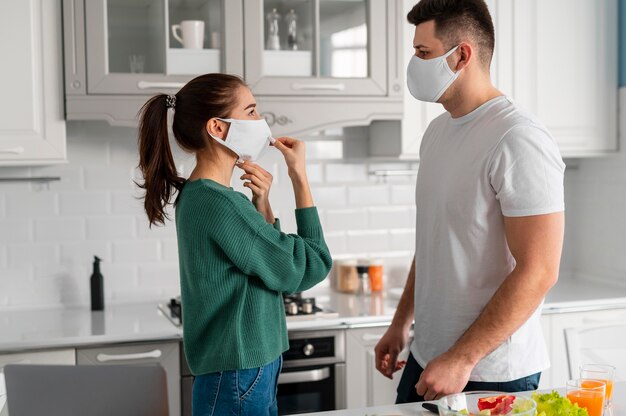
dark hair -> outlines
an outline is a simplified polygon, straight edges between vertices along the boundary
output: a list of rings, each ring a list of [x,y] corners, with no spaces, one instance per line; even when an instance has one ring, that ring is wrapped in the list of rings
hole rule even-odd
[[[491,62],[495,44],[495,34],[493,23],[487,6],[484,0],[422,0],[411,9],[407,16],[409,23],[417,25],[434,19],[436,36],[442,40],[446,49],[450,49],[462,41],[464,36],[468,36],[477,44],[480,61],[488,68]]]
[[[174,112],[172,130],[178,145],[186,151],[194,152],[206,149],[210,142],[206,127],[207,120],[215,117],[226,118],[236,105],[236,89],[247,84],[240,78],[232,75],[215,73],[200,76],[191,80],[172,98],[166,94],[158,94],[149,99],[140,110],[139,117],[138,143],[139,149],[139,167],[143,176],[143,183],[137,185],[145,189],[144,206],[150,224],[163,224],[168,217],[165,208],[171,201],[174,194],[182,189],[186,179],[178,175],[169,142],[167,121],[168,107],[174,104]]]

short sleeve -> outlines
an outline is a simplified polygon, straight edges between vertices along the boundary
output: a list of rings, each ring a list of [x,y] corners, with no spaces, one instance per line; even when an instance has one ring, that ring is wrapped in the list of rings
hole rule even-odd
[[[495,150],[489,167],[489,178],[492,187],[500,204],[503,215],[509,217],[516,217],[538,215],[564,211],[564,188],[563,184],[565,167],[556,143],[548,132],[537,126],[519,126],[513,128],[506,133]]]

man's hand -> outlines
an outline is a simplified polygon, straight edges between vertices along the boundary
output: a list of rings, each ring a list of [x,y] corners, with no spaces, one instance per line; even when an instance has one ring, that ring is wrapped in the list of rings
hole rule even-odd
[[[461,392],[467,384],[474,365],[466,360],[448,351],[431,360],[426,367],[420,377],[415,387],[418,395],[423,396],[425,400],[434,400],[446,395]]]
[[[407,344],[409,336],[409,330],[404,330],[404,329],[391,326],[377,344],[375,350],[376,369],[387,378],[393,379],[393,373],[405,367],[406,361],[397,361],[398,356]]]

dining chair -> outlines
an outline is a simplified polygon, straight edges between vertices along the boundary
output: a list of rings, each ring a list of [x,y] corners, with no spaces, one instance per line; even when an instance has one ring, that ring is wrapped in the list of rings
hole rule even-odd
[[[161,367],[156,365],[145,366],[115,365],[100,366],[78,365],[45,365],[11,364],[4,368],[9,416],[30,416],[35,415],[58,416],[169,416],[165,370]]]

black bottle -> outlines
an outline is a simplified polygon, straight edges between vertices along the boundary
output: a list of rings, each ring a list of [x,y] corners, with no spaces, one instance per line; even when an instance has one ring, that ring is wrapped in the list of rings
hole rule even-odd
[[[90,280],[91,292],[91,311],[100,311],[104,309],[104,298],[103,281],[103,277],[100,271],[100,263],[101,259],[94,255],[93,270]]]

